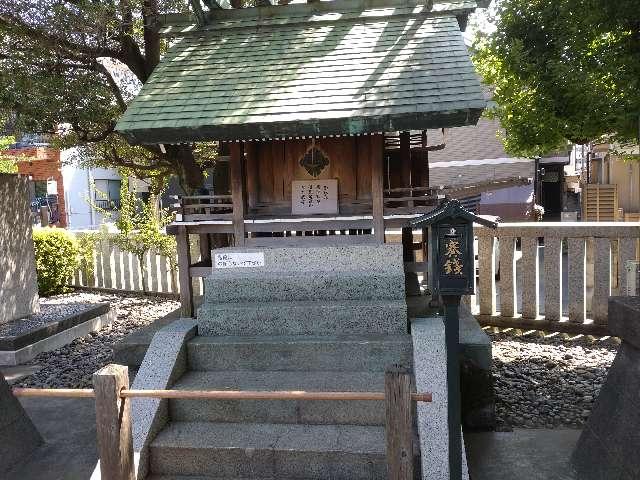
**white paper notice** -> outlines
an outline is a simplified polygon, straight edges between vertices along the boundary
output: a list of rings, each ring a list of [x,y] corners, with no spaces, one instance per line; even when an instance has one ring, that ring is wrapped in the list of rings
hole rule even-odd
[[[328,180],[298,181],[292,181],[292,214],[338,214],[338,182],[335,178]]]
[[[214,253],[214,268],[224,269],[225,268],[247,268],[262,267],[265,265],[264,252],[230,252],[228,253]]]

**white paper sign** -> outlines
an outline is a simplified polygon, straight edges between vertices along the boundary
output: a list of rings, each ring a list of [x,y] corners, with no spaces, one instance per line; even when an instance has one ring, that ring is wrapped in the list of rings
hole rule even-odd
[[[263,252],[231,252],[227,253],[214,253],[214,268],[222,269],[227,268],[247,268],[262,267],[265,265],[264,254]]]
[[[299,181],[292,181],[292,214],[338,214],[338,181],[335,179],[327,180]]]

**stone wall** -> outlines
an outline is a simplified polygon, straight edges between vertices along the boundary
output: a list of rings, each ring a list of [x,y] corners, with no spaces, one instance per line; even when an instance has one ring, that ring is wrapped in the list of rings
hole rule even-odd
[[[0,174],[0,324],[35,313],[39,310],[35,260],[29,204],[28,182],[27,178],[9,174]]]

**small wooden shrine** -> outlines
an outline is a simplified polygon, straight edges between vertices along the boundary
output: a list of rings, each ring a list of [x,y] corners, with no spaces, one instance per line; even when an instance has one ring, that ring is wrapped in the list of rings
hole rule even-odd
[[[163,32],[173,38],[173,44],[116,127],[133,144],[191,144],[202,141],[220,141],[220,172],[227,163],[230,189],[220,186],[207,194],[180,198],[178,217],[168,230],[178,236],[181,285],[185,313],[192,313],[190,276],[205,276],[210,270],[210,241],[228,237],[232,245],[241,247],[312,243],[332,244],[384,242],[386,228],[405,228],[410,243],[409,220],[432,209],[437,198],[428,181],[428,152],[431,147],[426,131],[475,124],[485,106],[484,95],[461,34],[469,14],[478,6],[475,1],[341,0],[239,9],[216,8],[215,1],[205,2],[212,8],[205,10],[194,0],[194,19],[173,17]],[[195,264],[190,259],[187,235],[201,235],[202,262]]]

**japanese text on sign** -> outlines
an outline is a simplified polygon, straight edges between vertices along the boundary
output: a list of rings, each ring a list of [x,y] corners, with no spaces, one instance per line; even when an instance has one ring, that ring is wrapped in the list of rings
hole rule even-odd
[[[214,253],[214,268],[222,269],[227,268],[243,268],[262,267],[265,265],[264,252],[230,252],[228,253]]]
[[[314,214],[327,213],[331,214],[338,213],[337,180],[334,179],[330,180],[300,181],[292,181],[292,214]]]
[[[445,275],[450,275],[463,276],[464,265],[462,259],[462,253],[460,249],[460,242],[459,238],[449,238],[445,237],[444,242],[444,252],[443,267]]]

